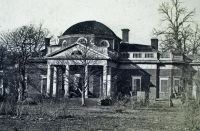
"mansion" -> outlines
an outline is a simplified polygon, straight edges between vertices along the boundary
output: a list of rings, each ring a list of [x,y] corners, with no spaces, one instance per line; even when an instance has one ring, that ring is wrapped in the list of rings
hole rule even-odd
[[[183,61],[183,56],[172,54],[174,53],[169,52],[165,54],[161,54],[158,50],[158,39],[152,38],[149,45],[138,44],[129,42],[129,29],[122,29],[122,38],[119,38],[112,30],[102,23],[95,21],[84,21],[71,26],[60,36],[58,37],[59,41],[55,44],[51,44],[49,37],[45,39],[45,54],[43,58],[37,59],[33,59],[31,63],[37,66],[37,68],[31,68],[28,70],[27,81],[27,86],[31,93],[38,92],[51,97],[63,97],[68,98],[77,97],[81,97],[81,91],[83,86],[87,87],[85,90],[85,98],[103,98],[108,97],[115,98],[119,93],[134,96],[142,96],[151,99],[167,99],[172,92],[178,95],[183,89],[183,84],[186,84],[193,89],[193,82],[188,82],[193,77],[192,75],[199,63],[192,63],[192,59],[188,59],[187,61]],[[187,78],[182,67],[187,67],[191,74],[187,74]],[[194,96],[196,96],[196,87],[194,92],[192,91]],[[35,88],[39,89],[39,91],[33,89]]]

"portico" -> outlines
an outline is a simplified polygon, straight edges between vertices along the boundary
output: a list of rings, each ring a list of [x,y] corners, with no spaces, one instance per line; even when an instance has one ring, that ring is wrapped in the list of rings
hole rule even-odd
[[[83,66],[81,65],[75,65],[71,64],[71,65],[66,64],[62,64],[59,62],[60,64],[54,60],[49,60],[47,67],[47,90],[46,92],[47,96],[56,97],[63,97],[67,98],[74,97],[80,97],[80,90],[81,92],[83,86],[86,87],[85,93],[85,97],[87,98],[94,97],[92,98],[97,98],[110,97],[111,95],[111,73],[112,67],[107,65],[107,64],[106,60],[100,60],[99,62],[103,63],[101,64],[96,64]],[[67,63],[71,63],[69,59]],[[85,80],[84,78],[85,75]],[[85,85],[82,84],[84,83]]]

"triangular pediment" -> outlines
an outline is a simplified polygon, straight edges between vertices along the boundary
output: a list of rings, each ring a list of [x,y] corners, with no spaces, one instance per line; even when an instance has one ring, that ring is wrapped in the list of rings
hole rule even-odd
[[[86,45],[79,44],[75,44],[70,46],[59,50],[51,53],[52,54],[47,55],[47,60],[48,58],[53,59],[61,58],[68,59],[108,59],[110,58],[106,55],[90,47],[84,46]]]

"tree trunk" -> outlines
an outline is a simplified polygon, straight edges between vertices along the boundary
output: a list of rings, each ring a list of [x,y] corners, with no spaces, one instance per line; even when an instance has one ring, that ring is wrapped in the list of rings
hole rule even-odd
[[[18,101],[23,101],[24,100],[24,96],[26,87],[25,72],[25,67],[21,67],[23,68],[19,70],[21,71],[19,72],[20,76],[19,84],[18,93]]]
[[[173,93],[173,68],[171,71],[171,76],[170,77],[171,81],[169,93],[169,107],[172,107],[173,105],[172,99]]]
[[[18,100],[19,102],[23,100],[23,96],[21,83],[19,81],[18,94]]]
[[[80,105],[85,106],[85,92],[84,89],[82,90],[82,98],[81,99],[82,100],[82,104]],[[83,87],[84,88],[84,87]]]
[[[82,89],[82,106],[85,106],[85,98],[89,96],[87,96],[88,94],[87,95],[88,91],[88,67],[86,64],[84,67],[83,77],[84,76],[83,80]]]

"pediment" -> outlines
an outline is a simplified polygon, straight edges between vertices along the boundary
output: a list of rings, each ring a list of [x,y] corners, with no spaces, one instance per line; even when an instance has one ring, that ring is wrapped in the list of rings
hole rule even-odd
[[[62,49],[51,53],[52,54],[47,55],[47,60],[48,58],[52,59],[56,59],[60,58],[65,59],[108,59],[110,58],[106,55],[98,51],[93,49],[94,48],[87,47],[84,45],[78,44],[74,44],[74,45]]]

